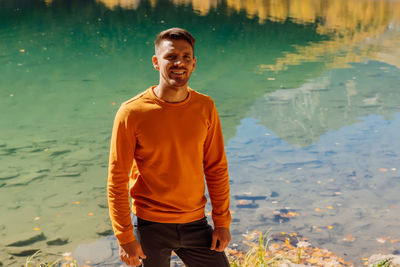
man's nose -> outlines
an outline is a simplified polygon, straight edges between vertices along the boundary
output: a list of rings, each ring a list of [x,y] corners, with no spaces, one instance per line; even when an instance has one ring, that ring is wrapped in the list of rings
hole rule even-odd
[[[179,57],[174,61],[174,65],[179,66],[183,65],[183,59]]]

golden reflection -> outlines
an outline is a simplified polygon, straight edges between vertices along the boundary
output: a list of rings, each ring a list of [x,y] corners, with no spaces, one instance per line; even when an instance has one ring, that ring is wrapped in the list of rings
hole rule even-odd
[[[311,43],[306,46],[297,46],[294,52],[286,54],[273,65],[260,65],[259,70],[263,71],[267,70],[278,71],[285,70],[289,66],[311,61],[324,61],[327,68],[338,67],[347,67],[349,62],[360,62],[367,58],[381,60],[400,67],[400,52],[398,46],[399,32],[391,31],[392,27],[397,30],[400,26],[400,1],[378,0],[266,0],[169,0],[176,5],[190,6],[199,14],[204,16],[221,5],[227,6],[230,12],[245,12],[247,17],[251,19],[257,18],[260,24],[270,21],[283,22],[288,20],[299,24],[312,23],[316,24],[317,33],[330,35],[329,40],[317,43]],[[95,0],[102,3],[108,8],[113,9],[117,6],[128,9],[137,9],[140,0]],[[157,5],[157,0],[149,0],[153,7]]]
[[[114,9],[119,7],[125,9],[132,10],[136,10],[138,7],[140,3],[140,0],[97,0],[95,1],[103,3],[106,7],[110,9]],[[152,2],[151,0],[150,2]]]
[[[200,15],[204,15],[203,16],[208,14],[211,8],[215,9],[217,6],[219,2],[220,1],[212,0],[172,0],[172,2],[176,5],[183,5],[187,6],[192,5],[193,10],[197,11]]]

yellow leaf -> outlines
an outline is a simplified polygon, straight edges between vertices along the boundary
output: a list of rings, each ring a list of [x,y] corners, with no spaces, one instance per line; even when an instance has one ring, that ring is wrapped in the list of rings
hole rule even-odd
[[[318,259],[312,258],[308,260],[308,263],[315,264],[321,263],[320,262]]]
[[[93,216],[95,214],[91,212],[87,214],[89,215],[87,216]]]
[[[335,209],[331,206],[326,207],[331,210],[333,209]]]
[[[40,231],[40,228],[38,227],[36,227],[32,230],[36,231]]]
[[[322,212],[322,209],[316,208],[315,207],[315,211],[318,212]]]
[[[81,203],[78,201],[75,202],[76,206],[77,205]]]
[[[333,229],[333,226],[328,226],[328,229]]]

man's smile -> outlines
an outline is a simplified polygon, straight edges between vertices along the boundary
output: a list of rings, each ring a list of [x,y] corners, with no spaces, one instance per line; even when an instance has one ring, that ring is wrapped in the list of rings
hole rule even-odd
[[[187,72],[184,70],[171,70],[171,73],[179,75],[181,75]]]

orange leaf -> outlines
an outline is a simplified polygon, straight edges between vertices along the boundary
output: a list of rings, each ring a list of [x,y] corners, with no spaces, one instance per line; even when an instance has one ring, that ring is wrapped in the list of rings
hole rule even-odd
[[[348,234],[350,235],[346,235],[346,236],[343,240],[347,242],[354,242],[355,240],[355,239],[352,235]]]

